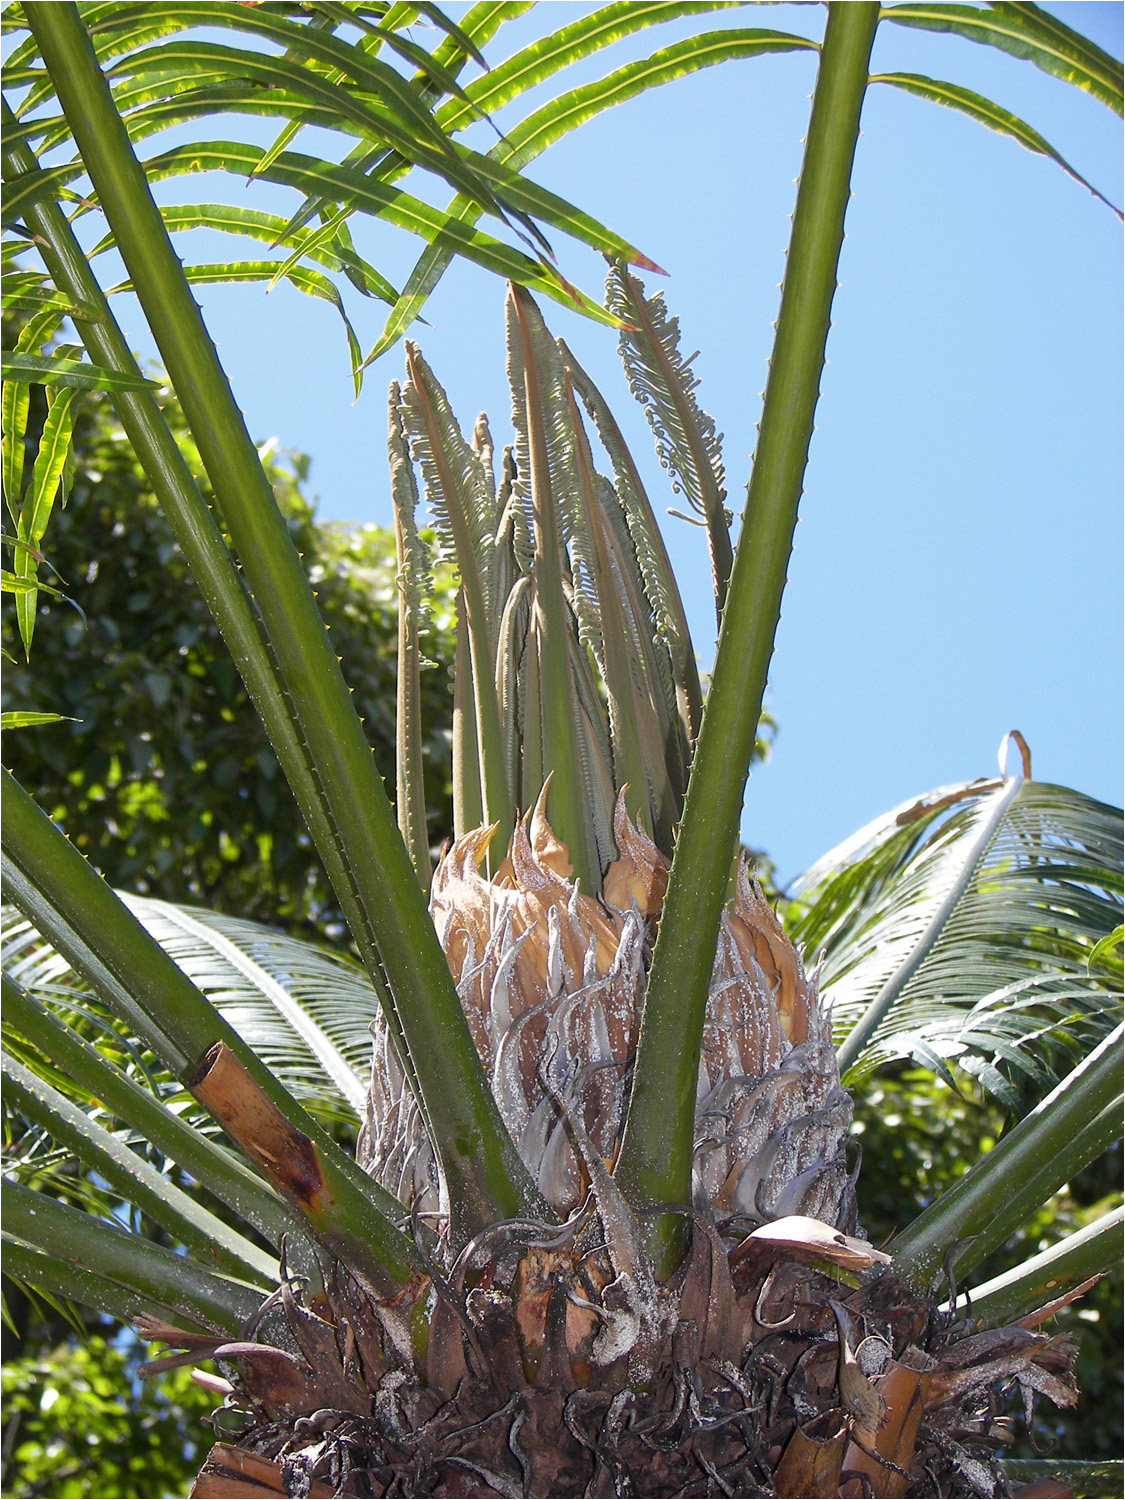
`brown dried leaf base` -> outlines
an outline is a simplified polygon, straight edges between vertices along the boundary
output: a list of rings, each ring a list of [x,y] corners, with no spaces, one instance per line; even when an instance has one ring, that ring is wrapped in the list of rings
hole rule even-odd
[[[260,1456],[219,1445],[192,1494],[281,1496],[291,1494],[370,1496],[822,1496],[845,1500],[1004,1495],[1010,1493],[995,1458],[1011,1435],[1004,1412],[1015,1389],[1069,1406],[1074,1399],[1072,1343],[1018,1327],[973,1333],[964,1323],[953,1324],[882,1266],[863,1276],[791,1259],[795,1247],[765,1238],[728,1256],[700,1232],[682,1278],[662,1293],[673,1314],[640,1367],[634,1353],[599,1365],[596,1302],[609,1302],[614,1282],[598,1256],[559,1251],[528,1254],[502,1279],[498,1263],[453,1306],[452,1287],[433,1313],[425,1372],[401,1363],[363,1322],[362,1293],[342,1276],[319,1317],[283,1296],[289,1332],[306,1365],[307,1392],[295,1406],[248,1343],[227,1346],[242,1376],[229,1399],[255,1422],[242,1440]]]
[[[189,1500],[261,1500],[286,1500],[287,1494],[278,1464],[261,1456],[225,1443],[218,1443],[213,1446],[198,1475],[190,1493]],[[307,1492],[311,1500],[329,1500],[334,1494],[334,1488],[314,1481]]]

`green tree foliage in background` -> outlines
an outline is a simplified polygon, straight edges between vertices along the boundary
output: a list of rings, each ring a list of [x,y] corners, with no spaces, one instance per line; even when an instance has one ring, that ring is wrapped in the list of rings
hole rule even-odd
[[[69,1340],[22,1361],[5,1363],[1,1380],[5,1417],[3,1445],[3,1481],[5,1494],[33,1497],[110,1497],[115,1500],[185,1493],[202,1455],[198,1449],[208,1430],[203,1425],[215,1398],[195,1384],[187,1370],[173,1370],[146,1382],[136,1378],[140,1349],[135,1340],[124,1349],[97,1334],[84,1342]]]
[[[84,404],[76,435],[74,480],[67,506],[54,515],[46,552],[86,619],[60,601],[40,596],[45,620],[27,664],[16,633],[11,596],[5,595],[3,641],[10,658],[5,672],[4,707],[58,712],[73,721],[23,729],[9,736],[7,752],[12,769],[113,886],[158,898],[192,902],[289,928],[339,936],[344,929],[336,901],[257,715],[136,458],[104,398],[92,396]],[[377,527],[319,523],[303,488],[308,460],[265,448],[262,455],[297,549],[301,553],[382,775],[394,777],[396,570],[393,532]],[[424,780],[431,842],[439,846],[452,829],[448,726],[454,624],[451,572],[440,570],[423,649]],[[179,408],[169,401],[164,410],[181,444],[190,444]]]

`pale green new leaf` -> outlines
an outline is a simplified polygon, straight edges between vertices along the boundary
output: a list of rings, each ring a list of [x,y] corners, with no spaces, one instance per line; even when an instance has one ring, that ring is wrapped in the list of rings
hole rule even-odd
[[[685,612],[662,535],[639,473],[609,407],[563,341],[559,345],[569,375],[596,428],[613,470],[615,495],[624,517],[647,603],[646,615],[651,632],[659,637],[668,655],[673,699],[682,724],[684,769],[687,763],[687,747],[698,732],[702,706],[702,694]]]
[[[395,524],[398,610],[398,637],[396,715],[396,812],[398,823],[423,889],[429,889],[430,867],[423,775],[420,668],[420,635],[425,626],[432,573],[428,553],[420,537],[416,519],[418,491],[406,433],[404,429],[400,386],[392,381],[388,406],[388,453]]]
[[[567,536],[577,536],[574,512],[566,506],[573,469],[561,356],[533,301],[518,288],[510,287],[507,300],[509,381],[512,394],[516,473],[512,498],[532,521],[535,541],[533,634],[532,649],[537,658],[539,721],[530,737],[541,747],[543,776],[552,778],[547,814],[556,833],[567,846],[576,876],[587,893],[597,894],[601,884],[600,855],[587,811],[598,795],[591,764],[582,757],[571,653],[574,618],[586,632],[594,628],[594,613],[580,583],[568,591],[564,584]]]
[[[407,344],[408,383],[401,389],[405,426],[410,436],[412,457],[422,470],[427,501],[437,526],[454,551],[461,580],[460,596],[470,651],[476,737],[485,824],[496,825],[495,850],[505,851],[514,821],[496,688],[494,651],[499,622],[497,534],[499,518],[492,471],[485,463],[485,433],[475,432],[472,446],[465,440],[451,410],[447,397],[415,345]]]

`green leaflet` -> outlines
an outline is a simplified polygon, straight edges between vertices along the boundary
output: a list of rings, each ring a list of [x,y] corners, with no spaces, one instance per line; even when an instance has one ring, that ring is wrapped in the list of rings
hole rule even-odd
[[[872,75],[871,83],[885,83],[933,102],[956,109],[989,128],[1015,139],[1028,150],[1048,157],[1113,211],[1119,219],[1125,217],[1117,207],[1074,168],[1036,131],[1016,116],[990,100],[958,85],[914,74],[895,73]]]
[[[72,718],[55,713],[26,711],[13,711],[0,714],[0,730],[29,727],[58,722],[79,722]],[[33,589],[37,586],[29,580],[19,580],[25,586]],[[5,592],[8,585],[5,578]],[[45,587],[38,584],[39,589]]]
[[[16,185],[10,185],[5,191],[3,208],[0,212],[0,223],[7,227],[21,220],[29,206],[41,198],[56,198],[64,184],[81,174],[81,166],[66,165],[25,173]]]
[[[8,380],[3,386],[2,407],[2,475],[4,496],[10,514],[14,520],[18,521],[24,466],[24,443],[29,407],[28,383]]]
[[[1037,67],[1093,95],[1120,115],[1123,107],[1123,64],[1037,5],[1024,3],[992,3],[982,9],[956,4],[907,4],[884,7],[880,18],[900,25],[953,34],[978,43],[989,45],[1034,63]]]
[[[495,111],[576,61],[592,55],[639,30],[681,17],[735,8],[743,0],[704,0],[704,4],[681,0],[620,0],[596,9],[520,50],[468,86],[466,93],[478,108]],[[439,123],[450,132],[468,124],[468,113],[464,105],[449,100],[438,112]]]
[[[20,507],[17,529],[18,539],[27,546],[16,551],[13,565],[16,576],[35,582],[39,563],[35,554],[45,533],[55,501],[60,495],[65,503],[75,408],[83,393],[81,389],[52,390],[48,388],[49,405],[33,469],[30,489]],[[20,591],[16,599],[17,620],[25,652],[30,655],[37,609],[37,592]]]
[[[69,388],[77,392],[92,390],[134,390],[159,388],[159,383],[66,357],[40,356],[23,353],[5,354],[0,359],[0,368],[5,379],[24,384],[40,384]]]
[[[403,192],[345,166],[339,166],[286,151],[262,177],[313,196],[325,196],[334,201],[345,200],[404,229],[454,245],[458,252],[491,270],[514,279],[572,308],[576,306],[599,321],[615,327],[616,321],[591,300],[531,258],[486,235],[446,219],[442,213]],[[145,162],[145,170],[151,182],[183,173],[219,170],[244,175],[253,169],[261,153],[241,143],[219,141],[175,148]]]
[[[292,259],[279,264],[273,279],[284,274],[291,263],[305,257],[329,270],[355,273],[353,284],[366,295],[393,303],[398,295],[394,287],[367,261],[356,252],[346,234],[341,234],[338,225],[325,225],[314,231],[296,231],[290,237],[294,246]],[[239,235],[274,246],[285,239],[286,221],[279,216],[219,202],[186,205],[163,205],[160,210],[169,234],[199,229],[208,229]],[[92,256],[112,247],[112,238],[106,235],[90,252]]]

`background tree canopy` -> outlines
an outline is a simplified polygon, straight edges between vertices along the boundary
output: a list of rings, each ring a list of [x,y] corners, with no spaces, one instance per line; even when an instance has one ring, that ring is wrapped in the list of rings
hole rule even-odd
[[[4,707],[62,712],[75,722],[20,730],[8,738],[11,770],[115,887],[336,937],[344,930],[333,894],[258,718],[129,444],[104,397],[86,400],[76,436],[74,480],[67,506],[53,517],[46,552],[87,621],[60,602],[41,598],[45,618],[28,665],[14,627],[11,596],[5,596],[3,641],[10,658],[4,681]],[[302,488],[309,461],[270,449],[266,466],[341,660],[381,774],[394,778],[396,570],[393,532],[371,525],[320,524]],[[438,575],[423,668],[425,792],[431,842],[439,845],[452,829],[448,726],[454,620],[452,570],[442,567]],[[170,401],[164,409],[185,452],[193,452],[179,409]]]

